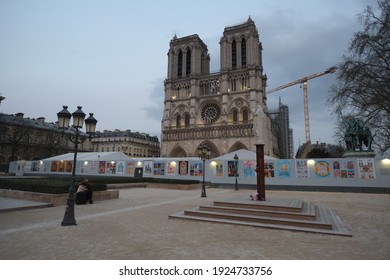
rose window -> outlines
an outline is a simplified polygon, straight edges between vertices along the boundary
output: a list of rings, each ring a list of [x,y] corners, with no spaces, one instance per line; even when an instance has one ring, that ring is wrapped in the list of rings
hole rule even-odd
[[[202,108],[201,113],[202,119],[207,123],[212,123],[218,120],[220,116],[221,111],[219,106],[215,104],[207,104]]]

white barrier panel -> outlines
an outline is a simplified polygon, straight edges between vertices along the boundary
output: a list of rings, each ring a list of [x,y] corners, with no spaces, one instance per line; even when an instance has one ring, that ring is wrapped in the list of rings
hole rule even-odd
[[[204,163],[198,158],[140,158],[125,160],[79,160],[76,164],[76,175],[83,176],[97,176],[101,175],[108,176],[151,177],[169,179],[202,180],[204,174],[206,181],[218,185],[234,185],[237,178],[238,185],[256,185],[257,176],[256,167],[256,159],[238,160],[237,170],[234,160],[220,160],[214,159],[208,160]],[[347,187],[390,187],[390,160],[375,158],[332,158],[328,159],[269,159],[264,162],[265,183],[269,186],[324,186]],[[62,175],[70,175],[73,163],[71,160],[57,160],[29,161],[20,161],[10,166],[10,172],[21,175],[41,174]]]

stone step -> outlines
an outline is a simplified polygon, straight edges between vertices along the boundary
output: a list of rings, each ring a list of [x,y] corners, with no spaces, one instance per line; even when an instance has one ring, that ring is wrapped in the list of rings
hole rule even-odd
[[[258,209],[275,211],[296,212],[302,212],[303,204],[304,204],[302,200],[293,199],[288,201],[288,203],[284,200],[275,200],[270,201],[252,201],[248,200],[244,201],[214,201],[214,205],[217,206],[236,208]]]
[[[265,209],[256,209],[232,207],[214,206],[215,205],[207,206],[200,206],[199,209],[203,211],[224,213],[228,213],[237,214],[258,216],[267,217],[284,218],[302,220],[312,220],[312,221],[316,220],[315,209],[314,204],[310,203],[304,203],[304,207],[302,208],[302,212],[276,211],[268,209],[264,210]]]
[[[333,228],[337,231],[347,232],[351,232],[351,230],[341,219],[336,213],[334,210],[319,205],[315,207],[317,213],[316,215],[318,218],[318,220],[330,223],[332,223]]]
[[[246,198],[235,197],[225,201],[216,201],[211,205],[203,206],[190,210],[186,210],[169,216],[169,218],[230,224],[252,226],[257,227],[298,231],[329,234],[348,236],[352,236],[351,230],[346,226],[338,215],[332,210],[322,206],[318,206],[310,202],[304,202],[298,199],[280,199],[272,198],[265,201],[253,201]]]
[[[213,218],[209,218],[193,216],[184,215],[184,211],[169,216],[170,219],[177,219],[189,221],[205,222],[214,223],[226,224],[242,226],[249,226],[257,228],[273,229],[280,230],[286,230],[300,232],[318,233],[323,234],[335,235],[351,237],[352,236],[351,232],[347,232],[331,230],[322,229],[314,228],[308,228],[291,226],[272,224],[257,223],[232,220],[221,219]]]
[[[15,203],[15,205],[11,205],[5,208],[0,208],[0,213],[4,213],[9,212],[26,210],[37,209],[43,208],[54,207],[54,205],[50,203],[39,203],[34,201],[28,202],[30,201],[26,201],[26,202],[22,204],[19,203]]]
[[[283,225],[301,227],[314,228],[332,230],[332,224],[328,222],[317,221],[297,219],[285,218],[273,217],[261,216],[257,216],[245,214],[240,214],[226,213],[211,211],[203,211],[198,208],[191,210],[185,210],[183,214],[190,216],[195,216],[200,217],[221,219],[230,220],[240,221],[244,222],[268,224]]]

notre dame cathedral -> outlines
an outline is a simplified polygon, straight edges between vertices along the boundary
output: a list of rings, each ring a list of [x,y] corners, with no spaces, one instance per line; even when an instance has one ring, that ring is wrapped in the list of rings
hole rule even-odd
[[[179,38],[175,35],[171,41],[168,56],[168,70],[167,77],[164,83],[165,89],[164,108],[162,122],[161,157],[182,157],[197,156],[197,149],[199,145],[207,145],[211,150],[211,157],[218,156],[241,149],[256,151],[256,144],[264,144],[264,154],[273,156],[278,149],[277,140],[271,131],[271,121],[268,115],[265,90],[266,82],[266,76],[263,72],[262,59],[262,47],[257,29],[250,16],[246,22],[234,26],[226,27],[220,40],[220,72],[210,74],[210,58],[207,47],[197,34]]]

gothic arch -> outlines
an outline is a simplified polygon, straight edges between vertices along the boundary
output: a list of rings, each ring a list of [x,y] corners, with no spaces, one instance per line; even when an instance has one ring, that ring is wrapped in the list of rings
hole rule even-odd
[[[242,143],[242,142],[239,141],[235,143],[230,147],[229,152],[229,153],[242,149],[248,150],[247,146]]]
[[[232,44],[234,42],[232,41],[237,41],[238,40],[237,35],[238,34],[233,34],[235,35],[230,36],[227,38],[226,39],[226,40],[228,44]]]
[[[234,108],[239,109],[237,110],[241,111],[241,108],[245,107],[249,107],[249,103],[245,98],[241,97],[237,97],[228,104],[228,110],[230,111]]]
[[[170,153],[169,157],[186,157],[188,156],[184,149],[179,145],[175,147]]]
[[[204,100],[199,100],[200,102],[198,104],[198,109],[199,111],[201,107],[202,108],[205,104],[210,103],[214,103],[219,104],[221,103],[219,99],[215,97],[210,97],[212,98],[202,99]]]
[[[234,100],[229,104],[228,111],[229,117],[229,121],[233,122],[237,121],[238,122],[243,121],[248,121],[250,116],[250,111],[248,101],[240,97]],[[245,120],[244,115],[244,110],[247,110],[247,119]],[[237,120],[234,119],[234,114],[235,110],[237,113]]]
[[[211,141],[210,140],[206,140],[202,142],[195,148],[194,155],[198,155],[197,149],[200,145],[204,145],[208,146],[211,150],[210,160],[211,159],[217,157],[221,155],[220,151],[216,145]]]
[[[178,52],[183,52],[183,48],[180,46],[181,47],[176,47],[174,50],[174,54],[177,55],[180,53]]]
[[[183,119],[184,113],[191,111],[190,110],[189,106],[183,103],[177,106],[176,107],[173,111],[173,115],[176,119],[176,115],[180,115]]]

